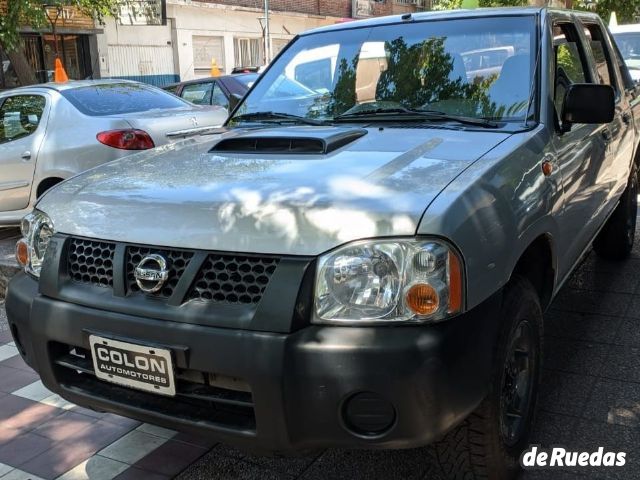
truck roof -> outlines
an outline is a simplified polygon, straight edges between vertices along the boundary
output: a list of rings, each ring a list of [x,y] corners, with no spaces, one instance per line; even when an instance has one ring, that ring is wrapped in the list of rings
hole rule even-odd
[[[546,7],[527,6],[529,7],[508,7],[465,9],[442,11],[417,12],[408,14],[385,16],[352,21],[317,28],[309,30],[300,34],[302,36],[322,32],[346,30],[357,28],[370,27],[401,23],[406,21],[407,15],[410,15],[411,21],[421,21],[442,19],[477,18],[495,16],[510,16],[539,15],[546,11],[553,11],[576,14],[581,16],[596,17],[596,15],[592,13],[582,11],[563,9],[555,9]]]

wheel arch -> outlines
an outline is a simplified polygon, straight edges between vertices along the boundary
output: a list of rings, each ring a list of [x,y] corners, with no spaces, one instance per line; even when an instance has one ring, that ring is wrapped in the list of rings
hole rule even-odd
[[[545,310],[550,304],[554,294],[555,290],[557,266],[554,243],[552,235],[547,232],[536,237],[524,250],[516,262],[511,274],[511,278],[517,275],[528,279],[535,288],[540,300],[541,307]]]

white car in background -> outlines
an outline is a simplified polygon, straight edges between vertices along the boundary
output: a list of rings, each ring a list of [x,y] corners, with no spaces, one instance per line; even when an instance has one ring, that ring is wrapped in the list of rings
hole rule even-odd
[[[640,24],[631,24],[625,25],[610,26],[610,30],[614,37],[622,55],[629,69],[631,76],[635,82],[640,82]]]
[[[227,110],[221,107],[197,106],[160,89],[146,84],[121,80],[87,80],[59,84],[51,83],[18,88],[0,93],[0,225],[17,225],[22,217],[30,211],[37,198],[54,185],[69,177],[96,166],[134,153],[166,144],[173,139],[220,125],[227,119]]]

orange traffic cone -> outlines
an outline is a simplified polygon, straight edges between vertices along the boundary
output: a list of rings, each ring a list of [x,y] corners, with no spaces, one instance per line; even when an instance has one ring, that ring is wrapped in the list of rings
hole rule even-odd
[[[211,77],[217,77],[221,75],[221,73],[216,61],[215,58],[212,58],[211,68],[211,72],[210,73]]]
[[[64,83],[68,82],[69,79],[64,68],[60,59],[61,58],[56,58],[55,60],[55,64],[54,79],[55,83]]]

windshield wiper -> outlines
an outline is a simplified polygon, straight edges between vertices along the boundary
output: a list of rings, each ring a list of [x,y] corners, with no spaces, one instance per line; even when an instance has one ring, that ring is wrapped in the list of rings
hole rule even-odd
[[[237,121],[265,121],[274,120],[289,121],[309,125],[320,126],[330,124],[326,121],[318,120],[283,112],[266,111],[262,112],[253,112],[235,116],[232,120]]]
[[[333,121],[351,121],[357,119],[361,120],[366,119],[370,121],[387,121],[391,119],[399,119],[411,121],[416,120],[439,121],[452,121],[468,125],[485,127],[486,128],[497,128],[500,126],[497,122],[487,119],[447,114],[443,112],[432,110],[411,109],[398,107],[392,108],[377,108],[344,113],[334,118]]]

